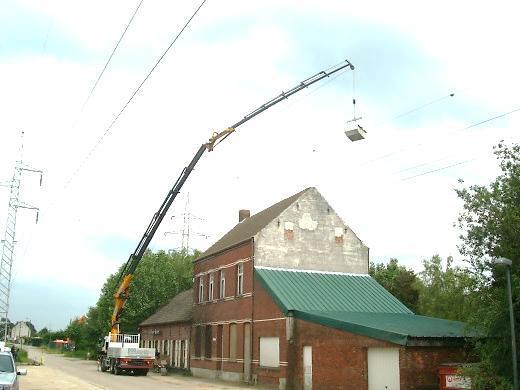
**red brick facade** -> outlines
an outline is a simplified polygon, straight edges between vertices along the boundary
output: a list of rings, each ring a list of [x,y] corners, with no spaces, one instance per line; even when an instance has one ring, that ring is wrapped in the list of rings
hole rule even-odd
[[[253,277],[254,267],[253,245],[251,241],[213,257],[197,261],[194,268],[194,303],[199,301],[199,280],[203,276],[204,302],[194,304],[193,314],[191,356],[191,369],[195,375],[244,381],[293,389],[303,389],[303,346],[312,346],[312,388],[328,390],[338,389],[368,389],[368,348],[399,348],[399,370],[401,389],[413,389],[433,386],[437,383],[436,370],[441,363],[463,361],[462,347],[405,347],[297,319],[293,319],[293,326],[289,325],[287,319],[261,284],[259,280]],[[279,337],[279,367],[269,368],[260,366],[260,337]],[[243,264],[243,295],[237,295],[237,264]],[[221,300],[219,288],[219,274],[222,269],[226,273],[225,297]],[[208,302],[209,276],[214,273],[213,301]],[[230,339],[236,331],[235,353],[233,358],[231,350],[232,343]],[[244,344],[250,328],[250,345]],[[249,359],[243,354],[249,350],[251,354]],[[292,329],[292,335],[287,329],[288,325]]]
[[[251,329],[252,310],[253,277],[252,240],[237,247],[212,257],[197,261],[194,265],[194,298],[192,338],[193,342],[191,348],[191,367],[195,375],[214,377],[220,376],[224,378],[239,380],[244,378],[244,333]],[[243,285],[242,292],[238,291],[238,266],[242,267],[243,277],[242,281]],[[220,286],[220,279],[223,271],[225,278],[225,294],[221,295]],[[210,274],[213,274],[213,300],[209,301],[210,281]],[[203,300],[199,302],[200,289],[199,289],[201,278],[203,287]],[[232,342],[231,338],[232,327],[236,339]],[[231,345],[235,346],[232,352]]]
[[[141,326],[139,330],[141,337],[141,347],[154,348],[160,352],[160,359],[165,361],[171,366],[188,369],[189,367],[189,349],[191,334],[191,323],[183,323],[162,324]]]
[[[437,368],[443,363],[464,361],[465,356],[461,347],[406,347],[350,333],[301,320],[295,320],[294,333],[294,338],[289,347],[288,388],[303,389],[303,347],[307,345],[312,346],[313,380],[313,390],[349,390],[368,390],[368,373],[367,352],[369,347],[390,348],[399,348],[399,364],[400,386],[402,390],[415,389],[436,388],[437,380]]]

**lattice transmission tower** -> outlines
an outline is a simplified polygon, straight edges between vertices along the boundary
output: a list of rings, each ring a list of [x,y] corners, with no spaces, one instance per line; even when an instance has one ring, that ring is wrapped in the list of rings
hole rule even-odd
[[[168,231],[164,233],[165,236],[170,235],[180,235],[182,240],[181,243],[181,249],[184,253],[189,254],[190,252],[190,237],[195,236],[202,237],[206,239],[210,237],[205,234],[193,231],[191,227],[192,221],[197,221],[201,222],[205,221],[205,219],[193,215],[189,210],[189,193],[187,193],[185,204],[184,213],[181,214],[183,218],[183,225],[181,230],[173,231]],[[170,218],[173,220],[178,216],[174,215]]]
[[[0,319],[5,322],[4,335],[4,340],[7,341],[9,304],[11,285],[11,274],[15,251],[15,245],[17,212],[19,208],[34,210],[36,211],[36,224],[38,220],[39,211],[38,207],[32,206],[19,200],[22,175],[24,171],[40,174],[40,187],[42,183],[43,171],[31,168],[23,163],[23,137],[24,133],[22,130],[19,159],[15,164],[13,176],[11,181],[6,183],[0,183],[0,186],[10,188],[7,218],[5,229],[4,238],[2,241],[2,252],[0,262]]]

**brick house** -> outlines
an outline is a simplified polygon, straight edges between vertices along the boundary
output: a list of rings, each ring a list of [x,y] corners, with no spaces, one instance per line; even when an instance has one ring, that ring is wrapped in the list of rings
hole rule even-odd
[[[141,347],[154,348],[159,351],[161,360],[166,360],[170,366],[182,369],[189,370],[189,355],[191,335],[191,328],[193,301],[193,290],[191,289],[177,295],[166,304],[145,320],[139,326],[139,332],[141,336]]]
[[[280,388],[307,389],[418,389],[437,388],[436,370],[440,364],[463,360],[464,323],[415,315],[368,275],[368,248],[343,221],[315,188],[308,188],[252,216],[245,210],[239,211],[239,223],[194,261],[194,288],[180,294],[139,325],[143,346],[157,348],[172,366],[187,368],[196,376],[262,384]]]
[[[193,309],[192,314],[191,372],[196,376],[263,384],[281,388],[314,389],[403,389],[426,388],[436,385],[436,371],[439,364],[463,359],[463,323],[415,315],[368,275],[369,249],[344,222],[315,188],[308,188],[252,216],[245,210],[240,211],[238,224],[200,256],[194,263]]]

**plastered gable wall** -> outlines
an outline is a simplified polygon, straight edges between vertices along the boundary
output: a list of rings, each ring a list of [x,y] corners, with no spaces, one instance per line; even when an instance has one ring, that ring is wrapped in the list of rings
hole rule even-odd
[[[290,206],[271,222],[254,237],[255,253],[255,265],[263,266],[311,270],[357,273],[368,274],[368,248],[342,220],[318,191],[314,188],[310,188],[305,192]]]

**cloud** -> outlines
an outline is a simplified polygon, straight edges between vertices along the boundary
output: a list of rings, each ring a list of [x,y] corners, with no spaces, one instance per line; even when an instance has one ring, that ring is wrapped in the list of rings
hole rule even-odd
[[[198,2],[144,3],[90,102],[81,110],[89,90],[138,2],[68,2],[23,0],[14,4],[13,16],[34,26],[18,46],[12,44],[0,57],[0,95],[2,139],[0,146],[0,176],[9,178],[17,155],[18,130],[26,130],[25,161],[45,170],[44,187],[40,190],[35,180],[25,176],[21,196],[42,208],[40,223],[34,226],[33,216],[20,211],[15,281],[25,283],[38,279],[57,285],[71,281],[81,269],[81,277],[74,281],[86,291],[98,291],[106,277],[127,259],[183,167],[212,132],[226,128],[269,99],[315,73],[347,57],[355,63],[357,108],[369,135],[363,142],[349,144],[344,135],[345,122],[352,118],[352,77],[350,72],[305,91],[245,124],[224,143],[203,157],[151,244],[155,248],[181,247],[181,235],[164,235],[165,231],[181,230],[186,198],[190,193],[189,211],[206,220],[191,230],[211,236],[209,240],[192,234],[191,247],[204,249],[237,223],[237,210],[244,207],[256,212],[308,186],[315,184],[349,225],[370,247],[373,260],[398,256],[415,268],[421,259],[435,254],[456,255],[457,233],[452,226],[460,207],[454,191],[460,176],[471,182],[487,183],[497,172],[495,162],[489,157],[492,145],[502,138],[515,139],[520,118],[512,116],[463,131],[467,125],[508,110],[518,100],[516,70],[520,60],[514,49],[516,4],[482,5],[465,2],[454,4],[443,1],[430,5],[401,1],[391,3],[328,1],[209,2],[77,174],[76,170]],[[405,181],[406,177],[476,157],[474,162]],[[397,115],[453,92],[457,95],[396,119]],[[49,25],[50,29],[47,51],[40,50]],[[0,205],[7,205],[7,192],[0,192]],[[0,221],[5,220],[6,207],[0,207]],[[65,293],[62,304],[72,303]],[[92,305],[96,294],[87,294]]]

